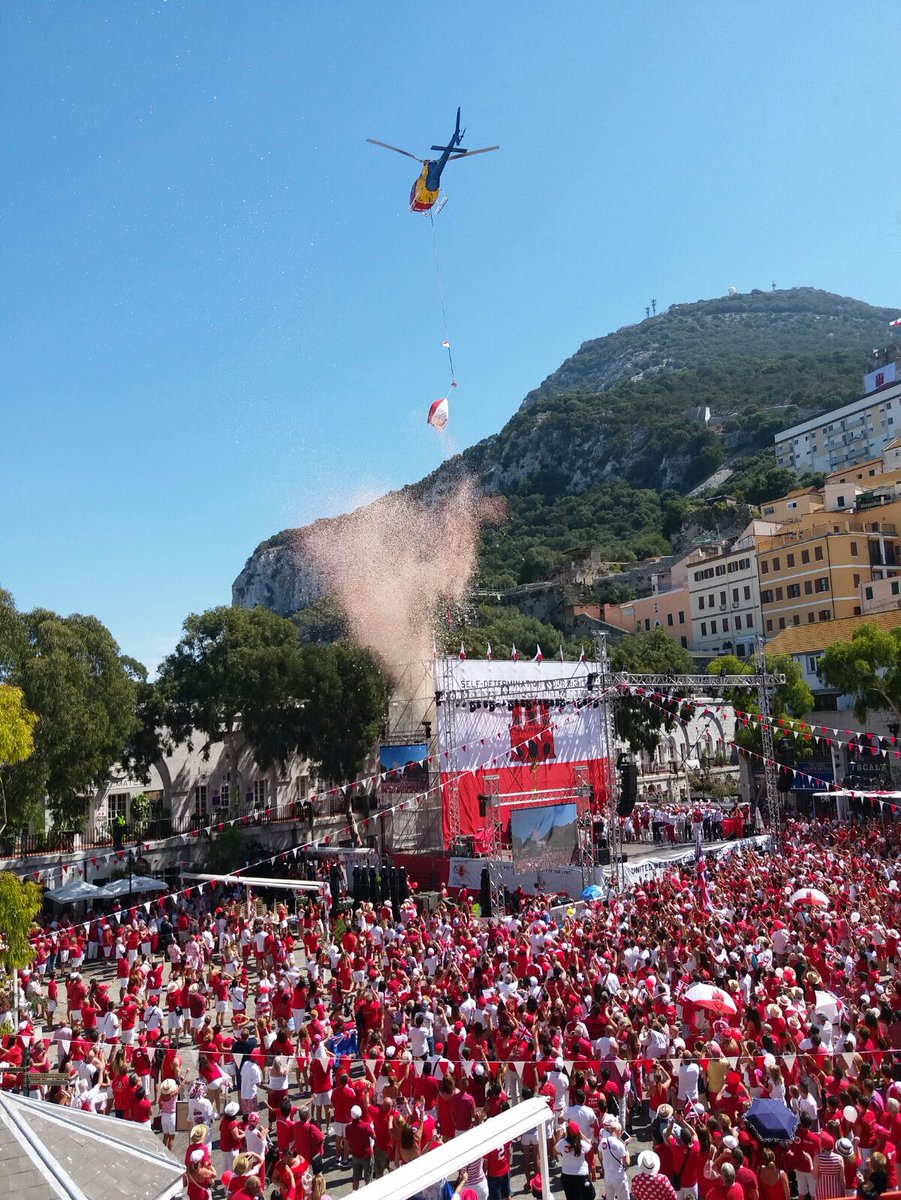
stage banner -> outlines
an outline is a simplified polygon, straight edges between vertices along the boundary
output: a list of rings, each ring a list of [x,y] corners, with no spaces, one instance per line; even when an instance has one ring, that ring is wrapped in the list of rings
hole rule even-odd
[[[511,892],[520,886],[527,895],[542,894],[566,894],[575,899],[580,897],[585,885],[580,867],[567,866],[556,867],[535,871],[517,871],[510,860],[501,860],[497,864],[503,885]],[[463,888],[475,893],[479,891],[482,869],[487,866],[488,860],[484,858],[463,858],[451,857],[448,875],[448,889]],[[603,868],[596,868],[595,883],[604,883]]]
[[[526,662],[444,659],[436,663],[437,723],[446,844],[451,843],[448,804],[449,785],[455,780],[459,797],[460,835],[474,838],[477,851],[484,840],[486,794],[500,795],[502,822],[507,829],[511,810],[534,797],[537,803],[574,802],[579,787],[591,787],[591,807],[596,810],[606,803],[603,712],[594,693],[599,667],[590,662]],[[478,698],[462,699],[471,688],[478,688]]]

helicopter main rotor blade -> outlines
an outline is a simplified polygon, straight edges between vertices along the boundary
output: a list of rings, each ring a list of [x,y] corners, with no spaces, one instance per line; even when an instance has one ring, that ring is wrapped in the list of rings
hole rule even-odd
[[[478,154],[495,151],[501,148],[498,146],[490,147],[472,150],[468,150],[462,153],[451,154],[449,161],[453,161]]]
[[[367,138],[366,140],[368,143],[383,147],[410,158],[420,163],[424,163],[425,160],[421,159],[409,152],[389,144],[373,139]]]

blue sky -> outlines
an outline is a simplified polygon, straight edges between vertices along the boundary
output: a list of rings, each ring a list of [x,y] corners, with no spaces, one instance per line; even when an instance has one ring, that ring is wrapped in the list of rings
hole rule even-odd
[[[641,318],[652,295],[660,306],[756,287],[814,285],[884,305],[901,304],[901,190],[892,53],[901,33],[898,3],[530,3],[248,3],[7,0],[0,8],[0,116],[4,181],[0,202],[0,507],[0,579],[21,605],[97,613],[127,650],[152,666],[173,646],[186,613],[229,600],[232,581],[256,543],[276,531],[341,509],[434,470],[448,449],[423,422],[429,403],[448,389],[429,221],[405,210],[416,164],[365,144],[370,136],[422,153],[452,130],[455,107],[462,104],[468,146],[500,143],[502,151],[447,168],[449,202],[437,224],[450,333],[460,385],[452,398],[451,447],[461,448],[497,430],[532,389],[584,340]]]

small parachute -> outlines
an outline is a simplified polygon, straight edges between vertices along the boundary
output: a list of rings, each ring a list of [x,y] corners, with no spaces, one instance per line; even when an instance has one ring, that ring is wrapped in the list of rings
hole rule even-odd
[[[444,430],[448,424],[449,414],[448,400],[445,398],[441,398],[434,401],[430,407],[427,419],[427,423],[440,432]]]

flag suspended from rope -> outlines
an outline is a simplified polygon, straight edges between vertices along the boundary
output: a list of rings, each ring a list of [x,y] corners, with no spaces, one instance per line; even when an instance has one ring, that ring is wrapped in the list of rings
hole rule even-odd
[[[440,432],[443,432],[448,423],[449,417],[449,407],[447,398],[439,398],[433,402],[430,407],[427,419],[427,423]]]

